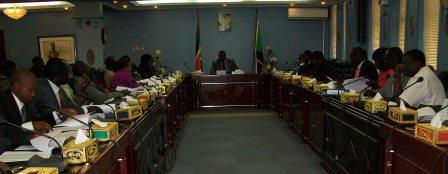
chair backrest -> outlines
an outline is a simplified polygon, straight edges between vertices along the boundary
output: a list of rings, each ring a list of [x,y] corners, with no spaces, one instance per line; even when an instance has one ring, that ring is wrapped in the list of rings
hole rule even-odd
[[[438,77],[441,81],[444,87],[445,91],[447,91],[448,89],[448,73],[447,71],[443,71],[439,73],[438,76]]]

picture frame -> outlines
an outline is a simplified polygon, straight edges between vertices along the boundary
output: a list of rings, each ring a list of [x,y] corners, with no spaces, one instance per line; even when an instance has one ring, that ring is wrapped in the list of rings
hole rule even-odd
[[[74,35],[59,35],[57,36],[39,36],[38,39],[39,54],[42,59],[43,59],[45,64],[50,58],[58,58],[62,59],[65,63],[70,64],[74,64],[76,60],[76,50],[75,39]]]
[[[231,14],[229,13],[218,13],[218,31],[221,32],[230,32],[232,30],[231,23]]]

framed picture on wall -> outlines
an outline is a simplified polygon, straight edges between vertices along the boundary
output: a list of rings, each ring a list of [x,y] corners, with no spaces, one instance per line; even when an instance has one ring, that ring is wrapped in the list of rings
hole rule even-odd
[[[218,13],[218,31],[223,32],[230,32],[231,30],[231,14],[229,13]]]
[[[38,39],[39,47],[39,51],[40,57],[44,60],[45,64],[50,58],[60,58],[64,60],[67,64],[74,64],[76,60],[75,40],[73,35],[65,35],[61,36],[39,36]]]

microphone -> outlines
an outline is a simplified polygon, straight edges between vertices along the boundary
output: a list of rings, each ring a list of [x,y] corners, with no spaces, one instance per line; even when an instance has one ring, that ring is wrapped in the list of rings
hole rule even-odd
[[[166,66],[162,66],[162,65],[159,67],[164,68],[170,73],[171,73],[175,72],[173,71],[169,68]]]
[[[103,104],[103,103],[97,101],[90,97],[86,95],[74,92],[73,94],[77,96],[83,97],[94,102],[95,103],[99,104]],[[114,113],[115,113],[115,109],[111,106],[109,104],[110,102],[105,103],[107,102],[104,103],[104,104],[109,107],[111,108]]]
[[[289,66],[289,62],[288,62],[284,63],[284,64],[279,66],[279,69],[283,69]]]
[[[185,62],[182,64],[186,67],[188,67],[186,68],[190,71],[194,69]]]
[[[384,80],[388,79],[390,76],[390,74],[386,75],[385,77],[381,78],[375,82],[375,85]],[[368,89],[372,87],[369,85],[367,86],[369,87],[366,87],[361,90],[360,89],[360,94],[363,94],[361,93]]]
[[[56,159],[57,157],[57,161],[56,162],[51,159],[43,159],[39,157],[33,157],[29,160],[29,164],[27,165],[32,166],[34,165],[30,165],[30,163],[33,164],[33,163],[38,165],[36,166],[42,165],[42,163],[48,164],[49,166],[53,166],[57,167],[60,171],[64,171],[66,165],[64,163],[63,156],[62,147],[58,141],[56,141],[56,139],[52,137],[36,131],[24,128],[20,126],[9,122],[5,120],[0,120],[0,124],[7,125],[8,125],[14,128],[19,129],[25,132],[29,132],[37,135],[42,136],[51,140],[55,142],[58,147],[58,149],[57,150],[53,149],[52,152],[53,155],[53,152],[57,154]]]
[[[136,82],[138,83],[149,92],[150,90],[145,86],[148,84],[145,84],[139,81]]]
[[[387,99],[387,103],[388,102],[394,98],[400,95],[406,90],[414,85],[423,81],[424,79],[423,77],[419,77],[415,82],[406,87],[400,92]]]
[[[91,125],[89,125],[89,124],[82,121],[70,115],[66,114],[51,106],[47,105],[44,106],[48,108],[49,108],[58,113],[64,116],[72,119],[86,126],[88,126],[89,132],[91,131]],[[58,115],[57,115],[61,120],[62,118],[62,117]]]
[[[169,69],[174,72],[176,71],[176,70],[166,65],[163,66],[168,69]]]
[[[357,82],[363,79],[365,79],[365,77],[361,77],[353,81],[349,82],[345,84],[342,84],[341,87],[343,87],[350,84]]]

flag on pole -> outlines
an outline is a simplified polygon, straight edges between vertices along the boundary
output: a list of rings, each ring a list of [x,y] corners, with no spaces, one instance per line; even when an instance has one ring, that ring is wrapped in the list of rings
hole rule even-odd
[[[199,12],[197,9],[196,24],[196,48],[195,53],[196,53],[194,62],[195,66],[195,71],[202,70],[202,54],[200,40],[200,34],[199,17]]]
[[[263,54],[263,50],[261,36],[261,32],[259,24],[258,15],[258,8],[256,11],[256,21],[255,38],[255,42],[254,61],[254,66],[255,71],[257,74],[261,74],[263,71],[265,62],[264,61]]]

